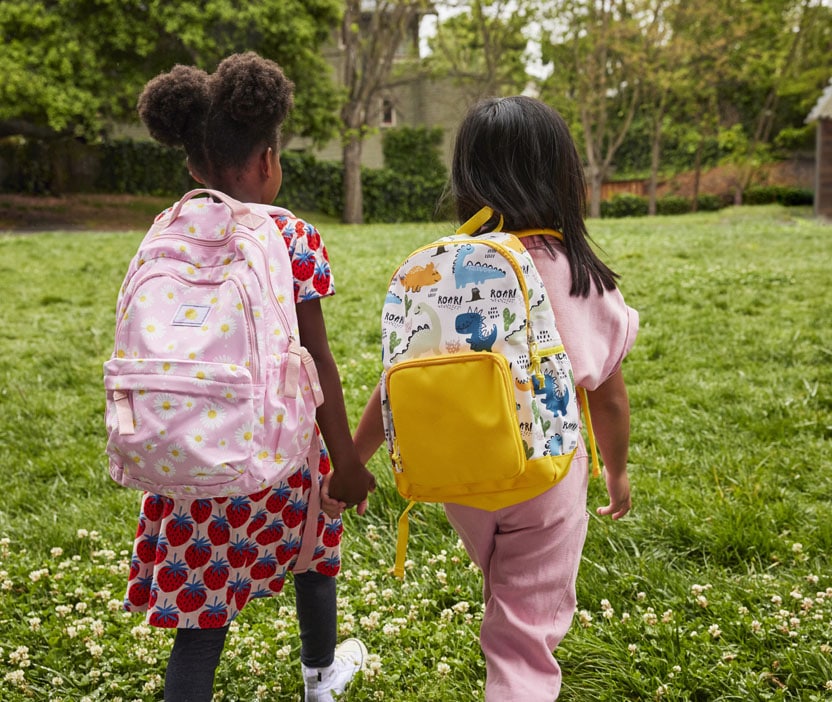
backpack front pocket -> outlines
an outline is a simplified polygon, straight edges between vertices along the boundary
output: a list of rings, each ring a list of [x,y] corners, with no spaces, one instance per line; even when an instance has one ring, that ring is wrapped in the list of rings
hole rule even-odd
[[[255,387],[246,368],[232,364],[156,359],[115,359],[105,362],[104,381],[107,392],[106,423],[109,437],[107,446],[113,477],[120,483],[159,492],[169,491],[179,494],[232,483],[244,473],[262,439],[262,426],[254,410]]]
[[[431,501],[438,501],[435,495],[447,486],[464,492],[467,484],[473,489],[485,481],[508,480],[524,471],[526,457],[518,423],[512,377],[508,363],[504,356],[483,351],[445,356],[435,356],[402,362],[389,369],[385,380],[391,420],[394,467],[399,488],[406,497],[430,496]]]

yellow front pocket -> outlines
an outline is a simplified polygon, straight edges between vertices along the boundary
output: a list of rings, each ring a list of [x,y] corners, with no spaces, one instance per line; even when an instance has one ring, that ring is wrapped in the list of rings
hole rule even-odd
[[[520,475],[524,470],[526,457],[518,423],[512,377],[508,362],[504,356],[487,352],[473,352],[462,354],[426,357],[402,362],[391,367],[386,375],[386,387],[398,455],[397,484],[404,497],[442,501],[443,488],[448,487],[448,494],[456,494],[467,485],[473,490],[484,482],[507,480]]]

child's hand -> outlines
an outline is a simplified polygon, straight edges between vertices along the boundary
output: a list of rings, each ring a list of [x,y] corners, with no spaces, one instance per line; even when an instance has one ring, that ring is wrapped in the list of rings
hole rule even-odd
[[[365,468],[361,463],[356,462],[355,464],[341,465],[333,468],[332,475],[329,484],[329,494],[332,499],[345,503],[347,508],[354,506],[364,506],[359,512],[360,515],[366,510],[366,499],[369,492],[375,491],[375,479],[372,473]]]
[[[609,505],[597,508],[597,514],[602,516],[610,514],[613,520],[618,520],[629,512],[631,505],[631,500],[629,480],[626,470],[616,475],[612,474],[605,469],[604,475],[610,500]]]
[[[329,486],[332,476],[332,472],[330,472],[323,477],[321,489],[321,507],[325,514],[332,519],[340,518],[343,512],[347,507],[346,503],[341,501],[335,500],[329,495]]]

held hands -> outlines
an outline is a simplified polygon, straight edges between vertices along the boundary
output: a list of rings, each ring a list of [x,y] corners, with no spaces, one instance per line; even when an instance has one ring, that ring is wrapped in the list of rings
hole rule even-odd
[[[347,509],[353,506],[357,506],[357,513],[362,516],[366,511],[368,503],[367,498],[368,493],[373,492],[376,486],[373,474],[361,463],[357,462],[346,466],[342,464],[338,469],[334,469],[324,477],[321,494],[322,508],[330,518],[338,518]]]
[[[625,470],[618,474],[613,474],[605,469],[604,474],[610,501],[607,506],[598,507],[596,511],[599,516],[610,515],[613,520],[618,520],[629,512],[631,505],[630,485],[627,472]]]

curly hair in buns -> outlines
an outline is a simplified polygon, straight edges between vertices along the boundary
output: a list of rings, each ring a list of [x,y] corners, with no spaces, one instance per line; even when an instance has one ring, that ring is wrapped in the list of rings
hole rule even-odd
[[[293,104],[293,85],[276,63],[251,52],[232,55],[223,60],[212,75],[194,67],[176,65],[170,72],[161,74],[147,83],[138,101],[138,112],[153,138],[163,144],[184,149],[193,167],[203,175],[219,174],[245,166],[255,149],[266,147],[278,148],[280,129]]]
[[[199,169],[206,166],[204,147],[205,123],[210,109],[209,78],[206,72],[191,66],[177,65],[169,72],[158,75],[147,83],[138,100],[138,113],[153,139],[167,146],[183,148],[194,166]]]
[[[293,104],[293,85],[276,63],[251,52],[229,56],[221,62],[209,79],[211,108],[206,126],[205,146],[214,168],[220,171],[243,166],[256,148],[268,145],[277,150],[280,128]]]

